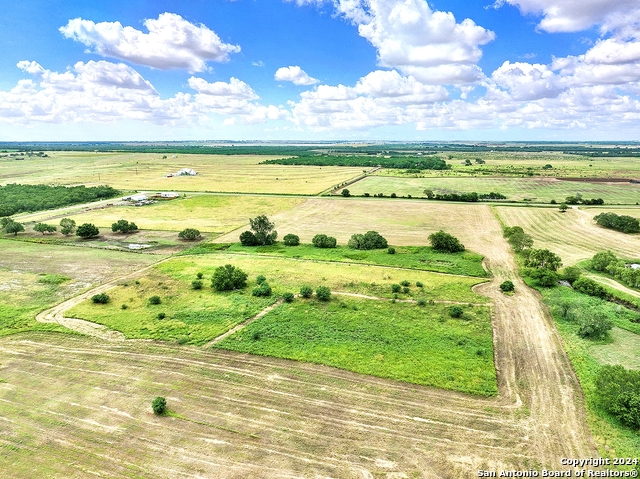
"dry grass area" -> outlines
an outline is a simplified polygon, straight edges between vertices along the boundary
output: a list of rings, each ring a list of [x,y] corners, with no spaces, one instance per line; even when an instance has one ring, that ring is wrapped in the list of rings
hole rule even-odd
[[[112,343],[57,335],[29,334],[0,339],[3,358],[0,368],[0,420],[2,424],[0,467],[13,478],[54,477],[180,478],[184,477],[257,478],[466,478],[479,469],[528,468],[539,460],[532,454],[528,419],[513,409],[488,400],[344,372],[332,368],[222,351],[209,351],[143,342]],[[166,396],[170,410],[182,418],[153,416],[150,405],[155,396]]]
[[[134,222],[142,229],[173,231],[180,231],[187,227],[191,227],[207,233],[225,233],[246,224],[249,218],[264,214],[270,216],[290,209],[305,202],[306,198],[243,195],[233,196],[207,195],[188,195],[188,197],[169,201],[164,201],[142,207],[128,206],[117,206],[89,211],[71,217],[78,225],[87,222],[92,223],[101,228],[110,228],[111,224],[122,218]]]
[[[619,364],[631,369],[636,369],[640,370],[640,335],[616,327],[612,329],[610,333],[612,341],[608,344],[600,344],[591,346],[589,349],[590,354],[601,364]]]
[[[128,153],[53,152],[49,152],[50,158],[28,158],[24,160],[0,159],[0,185],[10,183],[80,185],[92,186],[106,184],[122,190],[238,192],[263,193],[316,194],[362,173],[362,168],[265,165],[258,165],[262,161],[274,158],[269,156],[203,155],[167,154],[164,160],[162,154]],[[174,173],[183,168],[192,168],[198,172],[198,176],[165,178],[167,174]]]
[[[274,221],[281,237],[288,233],[298,234],[302,242],[309,243],[314,235],[322,233],[336,237],[339,244],[346,244],[352,234],[375,230],[387,238],[390,245],[429,245],[428,235],[441,229],[458,237],[468,249],[481,253],[491,244],[496,234],[502,236],[499,225],[496,221],[489,206],[475,204],[471,205],[407,200],[320,198],[313,198],[287,212],[271,216],[270,220]],[[218,238],[215,242],[237,242],[240,229],[230,234]]]
[[[565,266],[572,265],[582,260],[590,258],[597,252],[609,249],[620,256],[633,258],[638,256],[640,237],[636,235],[629,235],[600,227],[593,221],[593,215],[610,210],[606,208],[599,209],[593,208],[586,210],[573,208],[562,214],[557,208],[506,207],[499,206],[494,209],[506,226],[520,226],[534,238],[534,248],[546,248],[560,255]]]

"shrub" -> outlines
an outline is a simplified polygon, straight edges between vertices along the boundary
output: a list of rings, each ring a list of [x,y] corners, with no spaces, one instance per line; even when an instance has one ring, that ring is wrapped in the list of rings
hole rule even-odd
[[[398,284],[392,284],[391,287],[392,292],[395,293],[399,293],[401,290],[401,286]]]
[[[403,280],[400,284],[405,287],[408,287],[412,284],[407,280]]]
[[[259,297],[266,297],[271,296],[272,292],[272,289],[269,284],[265,281],[261,283],[260,283],[258,287],[254,288],[252,292],[252,296]]]
[[[197,276],[197,280],[198,278],[199,280],[203,278],[203,276],[204,276],[202,272],[198,272],[196,276]]]
[[[409,287],[404,287],[402,291],[403,291],[404,294],[409,294],[410,290]]]
[[[161,312],[157,314],[157,319],[161,320],[164,319],[165,319],[166,315],[164,312]]]
[[[201,238],[201,234],[198,229],[190,228],[186,228],[179,233],[179,238],[184,240],[193,241]]]
[[[99,229],[95,225],[88,223],[84,223],[78,227],[76,231],[76,235],[84,239],[95,237],[99,235]]]
[[[396,193],[391,193],[390,197],[392,198],[396,198],[397,197]]]
[[[431,234],[428,238],[434,250],[438,251],[452,253],[465,251],[465,246],[461,244],[458,239],[451,235],[441,230],[436,233]]]
[[[256,281],[258,285],[262,284],[266,281],[266,277],[263,275],[258,275],[256,279]]]
[[[282,298],[284,301],[285,302],[290,303],[294,301],[294,294],[290,292],[286,292],[282,294]]]
[[[239,238],[242,245],[245,246],[254,246],[258,245],[257,239],[254,234],[250,231],[247,230],[242,233],[241,234]]]
[[[607,294],[604,288],[600,284],[593,280],[585,277],[581,277],[573,283],[573,288],[577,291],[584,294],[601,298],[606,298]]]
[[[617,260],[617,259],[614,253],[610,251],[603,251],[598,253],[592,258],[591,262],[591,266],[594,270],[599,271],[605,271],[609,265],[611,263]]]
[[[155,415],[163,415],[166,411],[166,399],[163,397],[156,397],[152,402],[152,409]]]
[[[130,233],[139,230],[136,224],[132,222],[130,223],[126,220],[121,219],[111,225],[112,232]]]
[[[300,244],[300,240],[298,236],[294,234],[288,234],[284,236],[283,241],[285,246],[297,246]]]
[[[91,298],[92,302],[96,304],[106,304],[110,301],[110,297],[105,293],[101,293],[99,294],[93,295]]]
[[[421,288],[423,288],[423,283],[421,282],[416,282],[416,287]]]
[[[538,280],[539,284],[544,287],[554,287],[559,279],[558,274],[554,271],[547,269],[535,269],[530,272],[530,276]]]
[[[601,406],[625,425],[636,429],[640,429],[640,371],[626,369],[620,365],[605,365],[600,368],[595,382],[596,388],[596,394]]]
[[[500,289],[504,292],[511,292],[515,290],[515,289],[514,285],[512,281],[507,280],[500,284]]]
[[[334,248],[337,246],[337,242],[336,238],[328,236],[324,234],[318,234],[313,237],[312,242],[313,246],[320,248]]]
[[[425,299],[419,299],[417,302],[418,306],[425,307],[427,303]]]
[[[307,298],[307,299],[311,297],[313,293],[313,289],[309,286],[302,286],[300,290],[300,294],[303,298]]]
[[[365,192],[363,196],[366,197],[370,197],[370,193],[366,192]]]
[[[158,305],[162,303],[162,301],[160,297],[156,295],[152,296],[151,296],[148,301],[150,305]]]
[[[389,255],[390,254],[396,254],[396,252],[395,248],[391,247],[389,247],[387,251]]]
[[[592,339],[600,339],[606,336],[613,326],[612,321],[607,318],[603,313],[595,312],[586,317],[582,320],[577,333],[580,337]]]
[[[240,269],[229,264],[218,267],[214,272],[212,279],[212,287],[217,291],[227,291],[244,288],[246,285],[248,275]]]
[[[200,280],[195,280],[191,282],[192,288],[192,289],[197,290],[201,290],[203,286],[203,282]]]
[[[329,288],[325,286],[319,286],[316,290],[316,295],[319,300],[324,301],[329,301],[331,294],[331,292]]]
[[[449,315],[453,318],[460,318],[462,317],[464,312],[462,308],[462,307],[455,305],[457,306],[451,306],[449,309]]]
[[[563,280],[564,280],[572,284],[579,279],[581,275],[581,269],[575,266],[571,266],[563,269],[561,276]]]
[[[344,197],[350,197],[351,195],[349,190],[345,188],[345,189],[342,190],[341,195]]]
[[[383,249],[388,247],[388,243],[386,239],[379,234],[378,232],[374,231],[369,231],[364,234],[353,234],[348,242],[348,247],[355,249],[367,250],[376,249]]]

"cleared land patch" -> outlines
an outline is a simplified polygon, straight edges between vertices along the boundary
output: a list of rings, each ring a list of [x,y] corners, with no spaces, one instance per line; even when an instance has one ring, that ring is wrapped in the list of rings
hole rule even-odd
[[[443,194],[455,192],[462,193],[476,192],[480,194],[492,192],[498,192],[506,196],[509,201],[529,201],[541,203],[548,203],[552,200],[562,203],[566,197],[581,194],[585,198],[601,198],[608,204],[635,204],[640,201],[640,184],[624,183],[601,183],[577,182],[558,180],[554,178],[510,178],[506,177],[496,178],[473,177],[427,178],[404,178],[380,176],[371,176],[348,187],[352,195],[374,194],[383,193],[388,196],[392,193],[403,196],[423,197],[425,189],[429,189],[438,194]]]
[[[471,276],[485,277],[489,274],[482,267],[482,256],[472,252],[454,253],[440,253],[429,247],[412,247],[408,246],[395,248],[395,254],[389,254],[387,249],[375,250],[358,250],[341,246],[334,248],[317,248],[311,245],[285,246],[280,243],[274,245],[254,247],[247,247],[235,242],[223,250],[228,252],[261,255],[274,255],[288,258],[353,263],[375,264],[395,267],[430,271]],[[218,250],[225,245],[207,243],[191,249],[183,254],[202,254]]]
[[[459,238],[469,250],[483,254],[492,249],[496,235],[503,236],[500,227],[488,205],[432,203],[425,201],[401,201],[385,199],[364,199],[314,198],[287,212],[268,218],[274,222],[281,238],[288,233],[299,235],[302,243],[310,243],[315,234],[326,234],[337,238],[339,244],[344,246],[353,234],[373,230],[377,231],[388,240],[389,244],[399,246],[420,245],[429,245],[428,235],[442,229]],[[238,241],[240,230],[216,239],[216,243],[230,243]]]
[[[292,478],[321,476],[342,479],[365,477],[465,478],[480,468],[523,469],[537,461],[530,436],[529,418],[518,419],[510,407],[505,408],[493,400],[371,377],[327,367],[219,350],[209,351],[148,342],[105,343],[97,340],[57,335],[29,334],[0,340],[3,359],[0,366],[2,411],[3,434],[1,440],[0,469],[15,479],[32,479],[35,469],[41,476],[84,477],[87,470],[109,477],[177,478],[197,474],[206,477]],[[154,416],[149,405],[155,396],[166,396],[170,410],[190,420]]]
[[[636,369],[640,369],[640,335],[618,328],[613,328],[610,333],[612,341],[611,344],[594,345],[590,348],[590,352],[595,359],[601,364],[621,364],[627,368]]]
[[[547,248],[559,255],[562,259],[565,266],[574,264],[584,259],[590,258],[597,252],[608,249],[623,257],[637,257],[640,238],[636,235],[629,235],[599,227],[592,219],[598,212],[609,211],[605,208],[600,209],[590,208],[586,211],[573,208],[562,214],[557,208],[539,208],[496,206],[495,210],[506,226],[521,226],[525,232],[534,238],[534,248]]]
[[[300,299],[290,304],[285,304],[219,343],[215,347],[262,355],[313,362],[376,376],[490,396],[497,393],[493,357],[492,334],[488,308],[484,307],[465,308],[465,315],[461,320],[449,317],[447,306],[435,305],[422,307],[412,304],[349,299],[325,303]]]
[[[362,173],[362,168],[259,165],[270,156],[160,154],[132,153],[54,152],[50,152],[48,158],[33,157],[18,161],[8,158],[0,158],[0,184],[14,183],[75,185],[82,184],[89,186],[106,184],[120,190],[190,191],[303,194],[316,194]],[[183,168],[191,168],[198,172],[197,176],[164,177],[169,174],[177,172]]]

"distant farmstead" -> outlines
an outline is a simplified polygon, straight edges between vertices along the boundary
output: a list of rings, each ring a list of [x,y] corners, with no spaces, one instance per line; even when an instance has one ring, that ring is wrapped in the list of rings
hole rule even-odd
[[[178,172],[166,175],[166,177],[183,176],[196,176],[197,172],[194,170],[190,168],[184,168],[179,171]]]
[[[179,193],[173,192],[160,192],[155,195],[155,196],[163,199],[174,199],[179,197]]]

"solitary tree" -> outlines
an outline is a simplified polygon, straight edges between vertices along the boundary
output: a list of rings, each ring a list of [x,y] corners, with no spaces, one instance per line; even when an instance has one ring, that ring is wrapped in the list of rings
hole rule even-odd
[[[569,209],[568,208],[567,204],[563,202],[560,206],[559,209],[563,214],[565,212]]]
[[[312,243],[315,247],[320,248],[334,248],[337,246],[337,242],[336,238],[328,236],[324,234],[317,234],[312,239]]]
[[[227,291],[244,288],[246,285],[248,275],[240,269],[229,264],[218,267],[214,272],[212,279],[212,287],[217,291]]]
[[[525,266],[534,268],[551,270],[555,272],[562,264],[561,258],[556,254],[546,249],[532,249],[529,253],[525,262]]]
[[[250,226],[254,234],[259,245],[269,245],[274,243],[277,238],[277,231],[274,230],[275,224],[268,219],[266,215],[261,215],[253,219],[250,219]]]
[[[14,234],[14,236],[17,236],[17,233],[25,231],[24,230],[24,226],[20,223],[10,220],[4,227],[4,231],[8,234]]]
[[[520,252],[524,250],[533,246],[533,240],[531,236],[527,234],[521,232],[517,232],[508,237],[508,241],[516,252]]]
[[[342,190],[341,195],[344,197],[350,197],[351,195],[349,190],[345,188],[345,189]]]
[[[42,223],[38,223],[34,226],[33,230],[42,233],[43,235],[47,233],[52,233],[56,231],[58,229],[54,226]]]
[[[425,196],[427,196],[428,199],[432,199],[436,196],[435,195],[433,191],[434,190],[429,189],[425,189],[423,192]]]
[[[298,236],[294,234],[288,234],[284,236],[283,241],[285,246],[297,246],[301,243],[300,242],[299,236]]]
[[[86,223],[81,225],[77,228],[76,235],[80,237],[85,239],[95,237],[99,235],[99,230],[94,224]]]
[[[64,218],[60,220],[61,234],[68,235],[72,234],[75,230],[76,226],[76,222],[72,219],[68,218]]]
[[[129,233],[139,230],[136,224],[132,222],[131,223],[126,220],[121,219],[116,222],[112,224],[111,228],[113,232]]]
[[[165,413],[166,411],[166,405],[167,407],[166,399],[163,397],[156,397],[152,402],[152,409],[155,415],[161,415]]]
[[[434,250],[451,253],[460,252],[465,250],[465,246],[460,243],[458,239],[451,235],[441,230],[428,236],[429,239]]]

